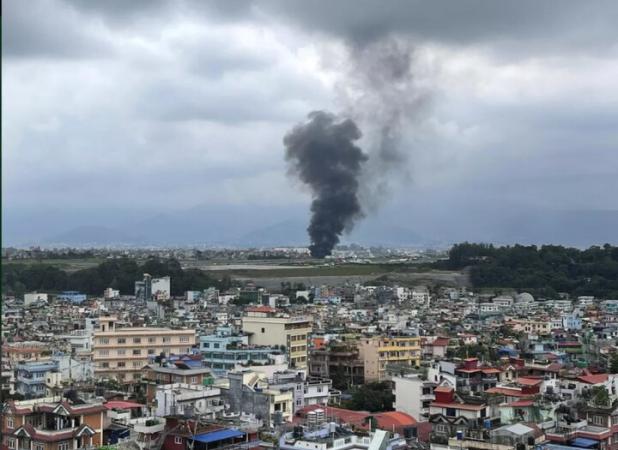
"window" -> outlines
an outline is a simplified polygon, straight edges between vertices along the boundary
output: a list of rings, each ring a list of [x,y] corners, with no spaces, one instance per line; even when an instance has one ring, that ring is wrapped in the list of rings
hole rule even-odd
[[[214,348],[218,348],[217,349],[220,347],[219,344],[220,343],[214,343]]]
[[[261,328],[261,333],[265,333],[265,328]]]
[[[452,408],[447,408],[446,411],[446,416],[453,417],[457,416],[456,415],[456,409]]]
[[[100,350],[99,352],[99,356],[108,356],[109,354],[109,350]]]
[[[148,339],[148,343],[154,343],[156,342],[156,338],[154,337],[149,337]]]
[[[162,339],[163,343],[170,343],[170,337],[163,337]]]
[[[209,348],[210,346],[210,344],[208,343],[203,343],[203,348]]]
[[[11,449],[15,449],[15,439],[9,438],[7,442],[8,444],[8,448]]]
[[[102,362],[101,365],[102,368],[109,368],[109,363],[107,362]]]
[[[133,343],[139,344],[140,342],[141,344],[141,338],[137,337],[133,338]]]
[[[126,353],[127,352],[123,349],[119,349],[121,350],[117,350],[117,355],[120,356],[124,356]]]
[[[182,444],[183,442],[182,437],[178,436],[175,436],[174,439],[174,443],[177,444]]]
[[[148,349],[148,354],[151,355],[156,353],[155,349]]]
[[[69,450],[69,442],[65,441],[58,444],[58,450]]]
[[[109,339],[107,338],[100,338],[99,341],[100,344],[109,344]]]
[[[133,374],[133,379],[135,380],[139,380],[141,378],[141,374],[137,373]]]
[[[126,338],[118,338],[117,341],[118,344],[125,344],[126,342]]]
[[[141,350],[139,349],[134,349],[132,352],[133,355],[136,356],[141,355]]]
[[[12,417],[7,417],[6,424],[7,424],[7,428],[12,429],[14,428],[14,422]]]
[[[189,342],[189,340],[188,336],[181,336],[180,338],[180,342],[183,343]]]
[[[119,361],[117,364],[117,367],[122,368],[124,368],[126,365],[127,364],[123,361]]]
[[[594,415],[593,418],[593,423],[594,425],[605,426],[605,417],[600,415]]]
[[[195,377],[191,377],[191,383],[193,384],[197,383],[197,377],[193,376]]]
[[[133,361],[133,367],[135,368],[139,368],[141,366],[141,362],[139,361]]]
[[[44,446],[41,444],[35,443],[34,446],[34,450],[44,450]]]

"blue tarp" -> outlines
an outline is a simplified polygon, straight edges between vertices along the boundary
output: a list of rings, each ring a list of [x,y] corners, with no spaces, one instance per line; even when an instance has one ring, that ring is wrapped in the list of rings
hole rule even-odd
[[[595,446],[599,444],[599,442],[600,441],[591,439],[579,437],[573,440],[571,444],[574,446],[582,448],[590,448]]]
[[[235,438],[244,436],[244,433],[238,430],[234,429],[225,429],[222,430],[200,434],[193,437],[193,440],[199,442],[208,443],[215,442],[230,438]]]

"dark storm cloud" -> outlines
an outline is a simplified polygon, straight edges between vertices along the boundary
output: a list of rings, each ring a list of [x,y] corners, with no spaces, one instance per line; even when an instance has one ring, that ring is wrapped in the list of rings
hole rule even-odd
[[[322,2],[305,2],[271,1],[259,2],[260,8],[288,19],[308,30],[319,30],[342,37],[359,44],[364,44],[393,33],[407,34],[419,40],[439,42],[455,45],[496,45],[517,43],[524,47],[534,43],[537,47],[528,49],[532,53],[542,48],[569,51],[580,47],[597,50],[599,45],[608,48],[616,43],[615,25],[618,21],[618,3],[611,0],[600,0],[589,2],[574,0],[541,2],[534,0],[509,1],[449,0],[422,1],[418,0],[392,0],[386,3],[373,0],[343,0],[329,3],[327,8]]]
[[[618,151],[618,99],[614,83],[618,76],[618,1],[493,1],[339,0],[335,2],[272,0],[248,1],[134,0],[10,0],[3,2],[3,108],[11,113],[3,128],[3,205],[30,209],[29,221],[44,229],[48,220],[40,205],[53,204],[65,210],[105,210],[120,216],[137,204],[155,214],[166,208],[189,208],[195,203],[229,202],[270,211],[274,200],[301,212],[310,199],[290,189],[281,155],[281,136],[308,111],[324,108],[337,110],[352,118],[364,134],[358,144],[371,158],[362,164],[370,182],[388,180],[397,209],[385,204],[376,218],[422,227],[424,236],[441,227],[455,229],[465,217],[471,231],[485,218],[514,206],[529,221],[548,210],[618,209]],[[393,170],[409,173],[414,183],[390,183]],[[339,67],[329,66],[329,56],[339,57],[341,48],[347,49]],[[342,85],[356,94],[346,98],[339,90]],[[248,167],[251,175],[236,173],[237,166]],[[427,59],[437,73],[423,72]],[[104,190],[94,181],[104,176],[107,181]],[[360,209],[368,210],[360,190]],[[428,88],[421,82],[428,77],[434,83]],[[392,59],[389,43],[397,42]],[[64,228],[74,227],[74,214]],[[466,239],[466,230],[456,236]]]
[[[27,2],[16,0],[3,2],[2,21],[2,57],[17,58],[85,59],[100,57],[109,54],[110,48],[108,43],[98,35],[94,29],[77,25],[79,21],[78,13],[69,6],[59,2],[43,1],[35,1]]]

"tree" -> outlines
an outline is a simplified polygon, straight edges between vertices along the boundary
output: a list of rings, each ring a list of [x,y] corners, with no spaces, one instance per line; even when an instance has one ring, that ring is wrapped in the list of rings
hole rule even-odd
[[[611,355],[609,367],[609,372],[613,374],[618,374],[618,352],[615,352]]]
[[[610,406],[610,400],[609,393],[605,386],[594,386],[591,390],[591,400],[594,405],[601,406]]]
[[[354,390],[352,394],[352,398],[347,405],[350,409],[367,411],[371,412],[388,411],[393,410],[394,397],[392,393],[392,388],[388,382],[373,382],[361,386]]]

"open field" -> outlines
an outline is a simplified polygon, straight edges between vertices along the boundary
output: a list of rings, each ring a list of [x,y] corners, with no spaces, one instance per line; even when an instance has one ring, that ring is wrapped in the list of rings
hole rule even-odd
[[[31,265],[50,265],[66,271],[71,272],[83,269],[94,267],[105,260],[102,258],[80,258],[70,259],[20,259],[10,260],[2,259],[2,265],[16,264]]]

